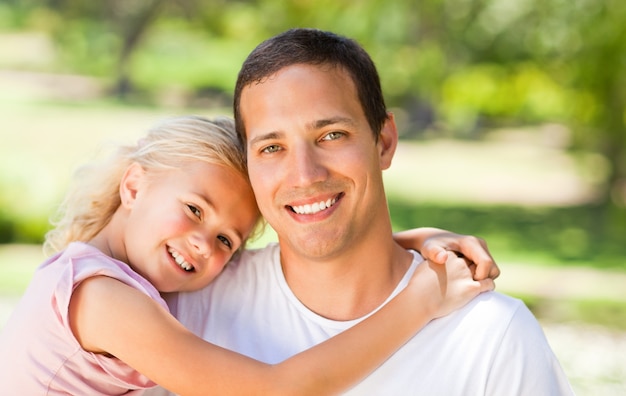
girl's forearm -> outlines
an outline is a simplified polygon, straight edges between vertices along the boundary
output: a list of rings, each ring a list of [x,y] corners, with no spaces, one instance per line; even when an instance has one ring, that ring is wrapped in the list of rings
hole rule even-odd
[[[92,351],[107,351],[173,392],[183,395],[227,394],[312,395],[341,393],[373,371],[434,317],[438,308],[435,303],[422,304],[430,290],[422,284],[414,284],[415,275],[407,287],[378,311],[360,323],[332,338],[278,364],[269,365],[209,343],[192,334],[158,304],[142,293],[116,280],[104,277],[85,281],[74,295],[76,313],[85,308],[78,317],[85,322],[74,328],[79,331],[83,347],[94,346]]]

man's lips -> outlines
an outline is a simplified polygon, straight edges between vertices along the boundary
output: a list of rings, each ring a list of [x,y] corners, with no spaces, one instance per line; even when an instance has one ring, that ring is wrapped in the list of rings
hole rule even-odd
[[[318,213],[327,209],[331,207],[341,198],[342,194],[340,194],[332,198],[331,198],[310,204],[298,205],[287,205],[288,208],[295,213],[300,214],[309,215]]]

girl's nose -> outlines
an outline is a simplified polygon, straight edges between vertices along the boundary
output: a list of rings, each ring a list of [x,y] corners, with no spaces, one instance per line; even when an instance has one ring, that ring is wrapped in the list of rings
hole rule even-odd
[[[191,244],[197,254],[202,257],[208,259],[211,255],[211,244],[209,240],[210,238],[209,236],[201,233],[195,233],[191,238]]]

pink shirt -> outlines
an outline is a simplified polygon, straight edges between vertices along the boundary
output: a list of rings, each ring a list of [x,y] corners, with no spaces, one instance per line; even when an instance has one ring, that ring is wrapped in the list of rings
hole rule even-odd
[[[115,395],[138,393],[143,389],[155,386],[152,381],[118,359],[88,352],[82,349],[69,327],[68,310],[70,298],[76,286],[85,279],[99,275],[109,276],[143,292],[167,309],[167,305],[153,286],[124,263],[111,258],[89,245],[77,242],[69,245],[66,250],[50,258],[37,269],[29,286],[16,309],[0,334],[0,395]]]

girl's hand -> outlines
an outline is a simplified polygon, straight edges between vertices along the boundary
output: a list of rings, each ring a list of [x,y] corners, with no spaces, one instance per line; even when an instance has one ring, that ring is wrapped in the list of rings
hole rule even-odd
[[[450,251],[459,253],[468,259],[473,276],[475,280],[480,280],[488,278],[495,279],[500,275],[500,270],[491,255],[484,240],[480,238],[472,236],[459,234],[440,229],[428,227],[414,229],[400,232],[394,234],[394,239],[402,246],[407,249],[415,249],[426,259],[438,264],[444,264],[448,257],[447,252]]]
[[[408,286],[418,289],[421,296],[420,301],[424,301],[428,305],[433,318],[442,317],[462,307],[479,294],[483,292],[493,290],[495,286],[493,279],[474,280],[470,266],[465,259],[452,252],[447,252],[445,264],[438,264],[427,260],[418,266]]]

